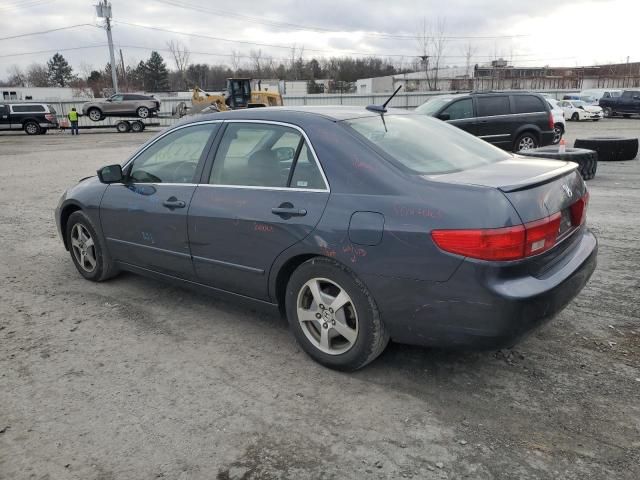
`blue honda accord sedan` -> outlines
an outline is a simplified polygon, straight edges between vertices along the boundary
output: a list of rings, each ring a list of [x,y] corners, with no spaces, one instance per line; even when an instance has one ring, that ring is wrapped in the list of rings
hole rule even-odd
[[[328,367],[350,371],[366,365],[382,352],[390,339],[402,343],[441,347],[492,348],[511,345],[564,308],[582,289],[596,267],[597,240],[585,224],[589,195],[574,163],[516,157],[439,120],[394,109],[373,111],[357,107],[275,107],[215,113],[186,120],[157,135],[121,164],[106,166],[63,193],[55,214],[62,240],[80,274],[90,281],[103,281],[125,270],[280,310],[285,315],[298,342],[311,357]]]

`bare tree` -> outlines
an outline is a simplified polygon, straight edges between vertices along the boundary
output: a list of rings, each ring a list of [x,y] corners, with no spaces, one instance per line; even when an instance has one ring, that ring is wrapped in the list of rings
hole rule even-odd
[[[434,23],[432,31],[433,32],[432,41],[432,55],[434,71],[433,80],[433,89],[438,90],[438,81],[439,71],[447,39],[445,35],[446,29],[446,19],[442,17],[438,17]]]
[[[176,68],[179,73],[183,84],[186,84],[186,71],[189,65],[190,53],[186,46],[178,42],[171,41],[167,42],[167,46],[173,56]]]
[[[230,60],[233,70],[234,75],[237,75],[237,73],[240,67],[241,61],[241,57],[240,53],[234,50],[231,51],[231,56]]]
[[[29,85],[33,87],[45,87],[49,86],[49,77],[48,70],[46,66],[41,64],[33,63],[28,68],[27,73],[27,77]]]
[[[8,68],[8,82],[10,86],[25,87],[27,83],[27,76],[24,72],[18,65],[13,65]]]
[[[429,72],[429,62],[431,54],[431,48],[432,40],[430,32],[430,26],[428,25],[426,17],[423,17],[421,24],[419,25],[419,29],[417,35],[417,41],[418,57],[421,61],[425,73],[425,77],[428,89],[432,91]]]
[[[261,78],[262,74],[262,53],[261,48],[257,50],[250,50],[250,56],[251,64],[256,76]]]

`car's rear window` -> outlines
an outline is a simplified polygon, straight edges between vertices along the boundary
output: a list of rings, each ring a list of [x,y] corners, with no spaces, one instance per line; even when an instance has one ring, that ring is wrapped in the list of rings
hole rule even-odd
[[[52,105],[48,105],[48,108],[51,114],[57,114],[57,112],[53,106]]]
[[[543,104],[541,99],[535,96],[531,95],[514,95],[515,113],[524,113],[545,112],[546,110]]]
[[[406,167],[417,173],[433,175],[465,170],[511,158],[509,154],[455,127],[434,118],[422,115],[388,115],[359,118],[346,121],[351,127],[375,146],[379,148]]]

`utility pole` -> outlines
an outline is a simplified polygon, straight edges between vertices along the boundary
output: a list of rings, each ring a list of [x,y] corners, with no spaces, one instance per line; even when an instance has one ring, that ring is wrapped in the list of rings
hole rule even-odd
[[[128,84],[123,56],[122,49],[119,49],[119,51],[121,66],[123,80],[125,85],[124,84],[125,91],[129,92],[128,88]]]
[[[112,16],[111,4],[106,1],[108,0],[104,0],[96,6],[97,17],[105,19],[105,27],[107,34],[108,42],[110,53],[110,61],[111,71],[114,93],[118,93],[118,86],[114,50],[110,23]]]

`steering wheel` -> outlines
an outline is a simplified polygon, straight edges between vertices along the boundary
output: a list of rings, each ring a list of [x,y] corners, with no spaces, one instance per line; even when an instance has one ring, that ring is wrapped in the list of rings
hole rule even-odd
[[[174,169],[172,178],[174,183],[188,183],[192,182],[195,169],[193,163],[189,162],[181,162]]]

